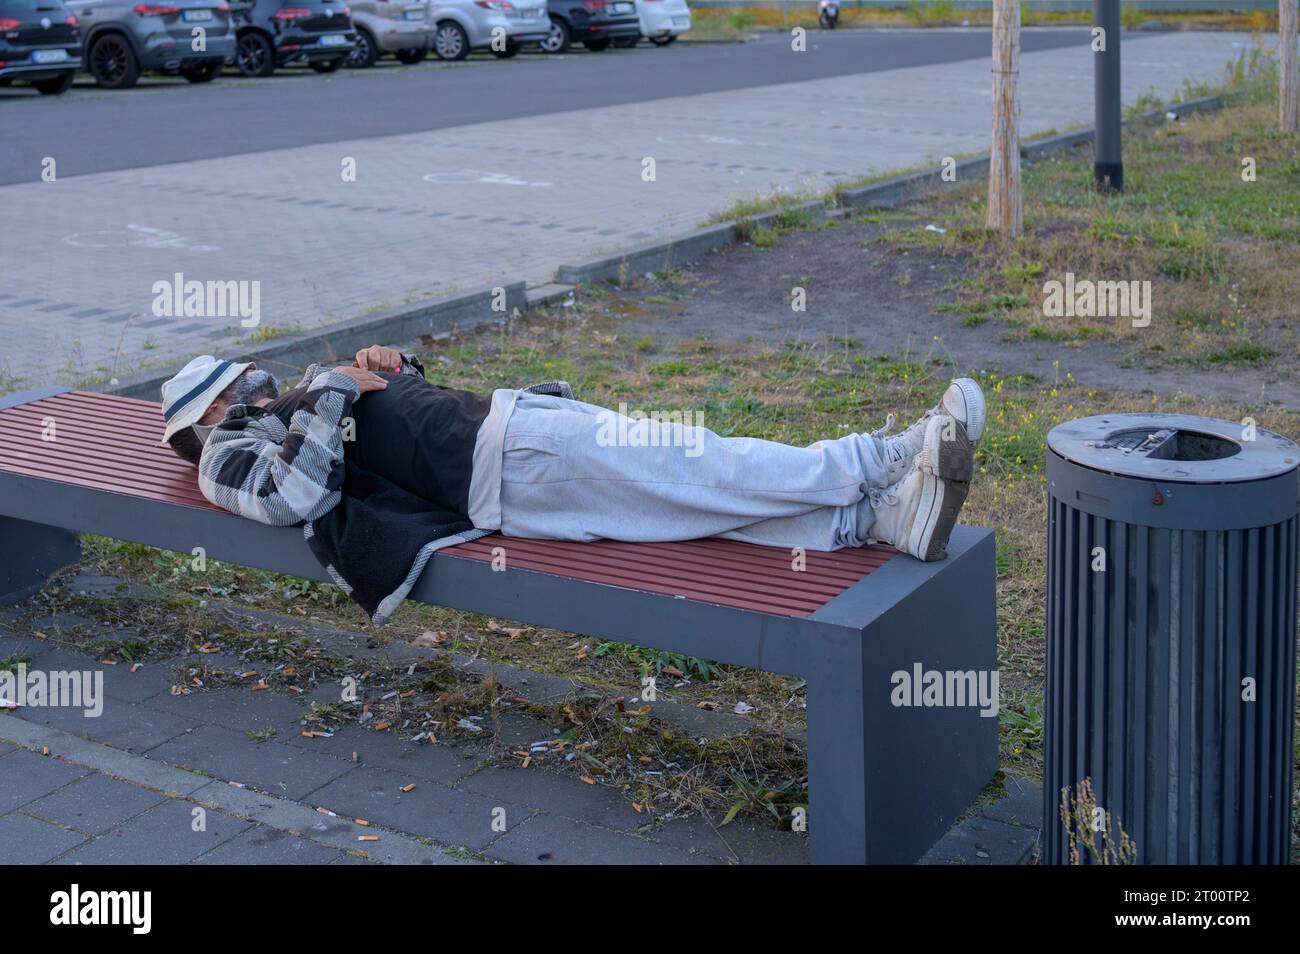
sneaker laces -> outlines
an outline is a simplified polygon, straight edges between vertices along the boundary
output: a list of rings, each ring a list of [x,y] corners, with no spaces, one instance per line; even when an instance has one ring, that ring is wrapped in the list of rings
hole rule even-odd
[[[873,508],[879,508],[887,506],[893,506],[899,504],[899,496],[892,486],[887,488],[872,487],[867,490],[867,497]]]
[[[869,436],[880,438],[886,437],[893,426],[895,422],[895,415],[889,412],[885,424],[881,427],[871,432]]]

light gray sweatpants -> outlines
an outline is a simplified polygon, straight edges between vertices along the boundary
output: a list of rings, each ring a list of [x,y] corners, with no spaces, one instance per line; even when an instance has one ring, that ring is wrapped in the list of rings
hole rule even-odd
[[[721,437],[704,427],[630,417],[590,404],[543,395],[521,394],[505,430],[501,495],[502,532],[511,536],[582,541],[605,539],[642,542],[692,539],[716,535],[780,547],[831,550],[862,545],[874,519],[866,495],[869,485],[882,485],[885,471],[875,439],[857,433],[802,448],[757,439]]]

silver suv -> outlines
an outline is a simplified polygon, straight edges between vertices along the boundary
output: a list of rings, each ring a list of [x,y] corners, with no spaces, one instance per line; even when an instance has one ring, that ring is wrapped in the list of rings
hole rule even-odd
[[[356,47],[348,59],[348,66],[356,68],[370,67],[384,54],[393,53],[399,61],[409,64],[417,63],[424,59],[429,49],[432,26],[429,20],[429,6],[427,0],[350,0],[349,5],[357,36]]]
[[[229,4],[223,0],[165,0],[153,3],[137,3],[132,0],[66,0],[67,7],[80,19],[85,67],[101,88],[122,89],[134,86],[143,70],[178,74],[193,83],[212,81],[234,57],[235,43]]]
[[[460,60],[468,56],[471,50],[487,48],[501,59],[515,56],[522,44],[540,42],[550,32],[550,23],[545,0],[431,0],[430,20],[434,29],[432,45],[437,58],[445,60]]]

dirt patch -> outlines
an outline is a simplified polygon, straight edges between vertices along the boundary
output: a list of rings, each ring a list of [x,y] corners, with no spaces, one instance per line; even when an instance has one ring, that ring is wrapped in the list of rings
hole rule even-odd
[[[958,283],[980,275],[972,255],[922,246],[898,250],[881,241],[891,233],[925,231],[930,222],[917,218],[902,218],[885,223],[848,220],[826,229],[783,232],[766,248],[749,242],[718,252],[668,275],[641,280],[617,292],[636,307],[614,308],[627,316],[624,334],[738,341],[756,339],[774,344],[831,337],[852,340],[863,352],[905,360],[935,360],[959,370],[973,369],[1054,382],[1070,374],[1084,387],[1115,388],[1161,394],[1188,393],[1247,404],[1262,403],[1300,409],[1300,384],[1290,363],[1251,368],[1153,367],[1135,360],[1133,345],[1125,341],[1083,340],[1076,341],[1008,340],[1009,327],[996,319],[971,325],[956,309]],[[794,287],[806,289],[807,311],[794,311],[791,296]]]

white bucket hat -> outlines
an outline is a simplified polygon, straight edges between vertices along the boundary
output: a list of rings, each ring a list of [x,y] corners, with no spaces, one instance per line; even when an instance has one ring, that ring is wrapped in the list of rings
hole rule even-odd
[[[162,406],[165,428],[162,444],[167,444],[169,438],[179,430],[197,423],[218,395],[244,371],[256,367],[252,362],[236,363],[204,355],[193,359],[174,376],[162,385]]]

